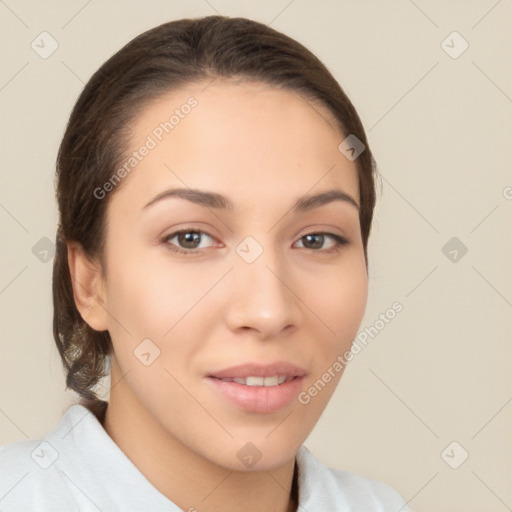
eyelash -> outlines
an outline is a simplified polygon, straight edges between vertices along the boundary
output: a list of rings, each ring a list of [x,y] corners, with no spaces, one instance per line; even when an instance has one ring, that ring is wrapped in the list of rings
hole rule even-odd
[[[188,256],[193,256],[202,250],[200,249],[183,249],[175,245],[170,244],[170,240],[183,233],[195,233],[208,236],[214,241],[214,237],[204,231],[195,229],[181,229],[183,230],[176,231],[162,238],[161,243],[166,244],[170,251]],[[340,251],[345,246],[349,244],[349,241],[345,238],[336,234],[328,232],[312,232],[304,235],[298,240],[300,240],[310,235],[319,235],[330,238],[336,243],[329,249],[318,249],[304,248],[313,252],[326,253],[328,254]]]

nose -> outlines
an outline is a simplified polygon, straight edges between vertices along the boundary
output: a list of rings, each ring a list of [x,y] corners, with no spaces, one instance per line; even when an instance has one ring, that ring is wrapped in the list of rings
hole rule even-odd
[[[293,292],[293,284],[290,269],[286,267],[285,262],[270,250],[266,249],[255,262],[249,263],[235,255],[235,264],[230,277],[230,288],[228,292],[226,321],[231,331],[250,331],[261,339],[271,339],[277,337],[286,330],[290,332],[298,327],[301,316],[298,297]]]

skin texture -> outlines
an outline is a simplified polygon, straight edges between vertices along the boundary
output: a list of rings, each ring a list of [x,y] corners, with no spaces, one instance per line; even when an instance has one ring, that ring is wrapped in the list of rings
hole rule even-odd
[[[302,213],[290,212],[298,197],[339,188],[359,203],[358,181],[355,163],[346,159],[337,147],[345,137],[325,110],[294,93],[254,82],[217,80],[212,84],[195,84],[173,91],[150,104],[134,123],[130,145],[135,151],[161,122],[193,96],[199,102],[129,174],[109,197],[104,265],[87,259],[78,245],[69,245],[70,269],[73,277],[76,303],[84,319],[96,330],[109,330],[113,341],[111,393],[104,426],[107,432],[142,473],[162,493],[183,509],[238,511],[242,499],[245,511],[295,511],[297,498],[291,495],[295,454],[317,422],[337,386],[341,372],[306,406],[296,401],[272,414],[245,412],[224,399],[204,381],[209,372],[248,362],[290,361],[308,371],[301,390],[308,390],[352,344],[365,311],[368,285],[357,207],[339,200]],[[234,204],[232,211],[208,208],[181,198],[166,199],[144,208],[158,194],[171,187],[195,188],[226,195]],[[170,250],[181,246],[178,237],[163,242],[163,237],[184,228],[206,232],[192,257]],[[235,250],[250,235],[262,246],[263,253],[250,265]],[[330,252],[335,241],[328,237],[316,247],[303,236],[324,231],[344,236],[350,243]],[[244,467],[236,453],[250,441],[263,456],[252,468]],[[147,338],[161,353],[148,367],[133,352]]]

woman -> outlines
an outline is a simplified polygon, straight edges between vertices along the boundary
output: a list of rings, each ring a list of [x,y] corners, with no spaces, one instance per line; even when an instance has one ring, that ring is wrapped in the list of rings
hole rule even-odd
[[[2,447],[1,510],[129,510],[360,511],[408,511],[403,498],[386,484],[323,466],[303,445],[336,388],[367,304],[367,244],[375,201],[374,163],[360,119],[347,96],[321,62],[299,43],[266,26],[247,19],[215,16],[169,22],[138,36],[107,61],[91,78],[74,107],[60,148],[57,163],[57,193],[60,216],[54,272],[54,336],[67,373],[67,385],[82,397],[66,411],[58,425],[42,440],[23,441]],[[96,384],[111,373],[109,402],[99,399]]]

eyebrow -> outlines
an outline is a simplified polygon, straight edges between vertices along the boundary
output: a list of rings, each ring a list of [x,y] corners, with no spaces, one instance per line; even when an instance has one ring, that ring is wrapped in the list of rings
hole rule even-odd
[[[220,194],[197,189],[185,188],[174,188],[163,191],[155,197],[142,208],[145,209],[163,200],[175,197],[185,199],[191,202],[208,208],[219,209],[227,209],[232,210],[234,206],[231,200]],[[292,208],[292,211],[303,212],[316,208],[335,201],[339,201],[347,203],[359,210],[359,205],[351,196],[339,189],[333,189],[326,191],[311,195],[306,195],[298,199]]]

